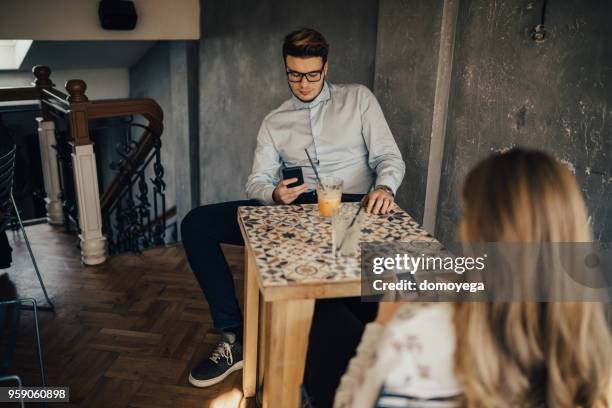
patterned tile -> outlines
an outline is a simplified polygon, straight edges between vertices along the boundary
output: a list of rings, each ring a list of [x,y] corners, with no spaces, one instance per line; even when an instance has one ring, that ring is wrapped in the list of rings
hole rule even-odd
[[[353,257],[337,257],[332,254],[332,235],[331,220],[319,216],[317,204],[278,206],[240,207],[238,212],[246,231],[264,287],[288,285],[294,282],[314,282],[351,280],[360,279],[360,251]],[[408,214],[396,205],[390,213],[385,215],[365,214],[364,221],[361,231],[360,242],[401,242],[412,243],[417,250],[437,241],[429,234]],[[358,203],[343,203],[343,210],[357,212]]]

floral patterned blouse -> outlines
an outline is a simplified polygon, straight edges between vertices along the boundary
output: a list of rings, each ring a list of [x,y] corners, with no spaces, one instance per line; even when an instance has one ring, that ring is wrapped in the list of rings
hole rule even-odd
[[[459,406],[461,391],[453,373],[455,342],[452,305],[447,303],[406,303],[400,307],[392,319],[384,325],[374,322],[367,325],[356,355],[351,361],[337,391],[334,406],[336,408],[438,407],[442,408]]]

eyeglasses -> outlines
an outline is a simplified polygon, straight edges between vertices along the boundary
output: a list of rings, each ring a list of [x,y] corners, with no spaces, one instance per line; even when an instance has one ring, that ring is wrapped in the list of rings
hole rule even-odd
[[[286,72],[289,83],[290,82],[298,83],[301,82],[303,77],[307,77],[306,78],[308,82],[317,82],[321,80],[323,69],[320,70],[303,73],[289,70]]]

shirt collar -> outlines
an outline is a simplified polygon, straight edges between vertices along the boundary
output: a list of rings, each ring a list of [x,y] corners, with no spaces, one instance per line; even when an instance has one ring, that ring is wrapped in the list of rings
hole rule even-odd
[[[326,81],[325,82],[322,89],[318,96],[313,100],[309,102],[304,102],[300,100],[293,94],[292,97],[293,102],[296,109],[308,109],[312,108],[320,103],[328,100],[331,98],[331,94],[330,89],[331,85]]]

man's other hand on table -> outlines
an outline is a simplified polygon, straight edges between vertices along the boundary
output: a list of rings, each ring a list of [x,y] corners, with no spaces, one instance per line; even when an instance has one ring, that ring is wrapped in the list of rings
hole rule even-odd
[[[366,200],[366,212],[374,214],[385,214],[389,213],[393,206],[394,198],[392,194],[382,188],[376,188],[367,195]]]

